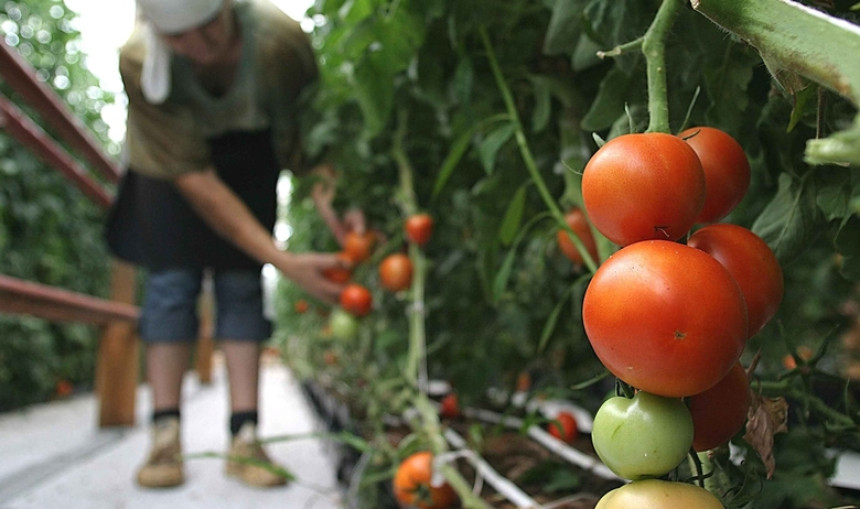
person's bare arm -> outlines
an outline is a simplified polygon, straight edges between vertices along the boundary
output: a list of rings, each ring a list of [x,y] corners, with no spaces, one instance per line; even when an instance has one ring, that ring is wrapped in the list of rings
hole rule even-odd
[[[310,294],[328,302],[335,302],[343,286],[332,282],[321,275],[324,269],[337,266],[342,263],[334,254],[320,253],[292,253],[280,250],[275,243],[270,233],[261,225],[248,208],[222,180],[211,170],[193,172],[177,177],[174,181],[175,186],[205,222],[219,234],[234,244],[249,256],[261,263],[270,263]]]
[[[343,246],[347,232],[354,231],[363,235],[366,228],[366,221],[362,210],[356,209],[349,209],[341,220],[331,205],[335,195],[336,182],[338,177],[333,167],[327,164],[323,164],[314,168],[313,173],[319,177],[320,181],[313,186],[311,196],[318,212],[334,236],[339,245]]]

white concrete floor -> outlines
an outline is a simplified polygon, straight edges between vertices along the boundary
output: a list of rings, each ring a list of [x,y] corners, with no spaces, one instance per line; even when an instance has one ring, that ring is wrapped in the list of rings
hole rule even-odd
[[[61,507],[71,509],[250,508],[331,509],[344,507],[336,478],[334,448],[329,442],[315,438],[298,438],[304,434],[324,431],[303,396],[298,383],[281,363],[265,361],[262,376],[260,438],[291,437],[296,439],[277,440],[266,446],[269,454],[298,478],[285,487],[265,490],[249,488],[223,474],[223,460],[216,458],[194,458],[186,461],[186,483],[181,487],[163,490],[142,489],[132,480],[149,447],[149,393],[145,386],[140,387],[137,398],[137,423],[134,427],[99,429],[97,425],[97,400],[91,395],[75,396],[67,400],[34,406],[24,410],[0,415],[0,509],[40,509]],[[228,442],[227,389],[224,369],[217,360],[212,384],[201,386],[190,372],[184,386],[183,418],[183,444],[186,455],[224,452]]]

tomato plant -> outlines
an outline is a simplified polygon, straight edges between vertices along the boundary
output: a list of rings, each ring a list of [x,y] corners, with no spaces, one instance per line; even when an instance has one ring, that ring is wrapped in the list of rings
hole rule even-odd
[[[584,212],[578,207],[572,207],[565,215],[565,221],[573,232],[580,240],[594,262],[598,261],[598,254],[595,240]],[[570,238],[568,231],[560,227],[557,233],[557,243],[563,254],[577,266],[581,266],[584,262],[584,258],[577,247]]]
[[[586,211],[594,226],[611,241],[622,246],[648,239],[677,240],[684,236],[694,224],[705,200],[705,176],[698,158],[692,148],[680,138],[664,133],[637,133],[619,136],[607,142],[591,157],[585,167],[582,179],[582,194]]]
[[[747,316],[742,294],[728,271],[709,255],[701,251],[675,242],[654,240],[636,243],[621,249],[601,265],[588,286],[583,301],[582,316],[586,334],[598,358],[618,378],[639,389],[666,396],[686,396],[699,393],[715,385],[738,359],[744,347],[747,331]]]
[[[437,486],[431,485],[433,454],[427,451],[422,451],[407,457],[398,467],[393,480],[394,495],[402,507],[414,507],[422,509],[445,509],[455,504],[458,498],[453,489],[446,483]]]
[[[409,216],[406,220],[405,225],[405,229],[407,240],[421,246],[427,243],[430,239],[433,233],[434,223],[433,217],[426,213],[420,213]]]
[[[724,509],[718,498],[705,489],[691,484],[653,479],[647,479],[633,482],[611,491],[605,494],[596,505],[595,509]]]
[[[697,451],[709,450],[725,443],[733,437],[744,425],[751,402],[749,382],[747,375],[742,365],[738,361],[724,378],[713,387],[701,393],[688,398],[688,404],[694,425],[693,448]]]
[[[603,463],[619,476],[629,479],[662,476],[675,468],[688,454],[693,438],[693,422],[688,409],[680,398],[666,398],[639,390],[631,399],[618,396],[607,399],[598,410],[594,417],[592,439],[595,450]]]
[[[726,268],[738,284],[743,295],[748,312],[749,326],[748,337],[758,333],[775,314],[783,297],[784,285],[782,270],[778,260],[767,244],[753,232],[741,226],[725,223],[707,225],[691,235],[687,244],[710,254]]]
[[[355,263],[359,263],[368,259],[371,255],[376,243],[376,235],[372,232],[368,231],[363,233],[359,233],[355,231],[349,231],[344,238],[343,249],[349,260]]]
[[[515,388],[517,374],[528,369],[535,377],[534,393],[572,387],[602,370],[584,335],[579,308],[588,276],[575,277],[552,236],[560,225],[546,221],[549,204],[578,204],[586,212],[581,184],[590,155],[606,149],[631,132],[678,132],[677,125],[715,126],[743,143],[752,166],[750,191],[729,217],[765,238],[784,265],[800,256],[786,277],[786,297],[777,315],[793,341],[821,345],[820,332],[837,324],[836,302],[856,302],[856,286],[841,277],[858,257],[848,237],[837,254],[835,235],[849,233],[857,192],[856,179],[847,167],[815,168],[802,160],[805,142],[820,143],[816,131],[852,124],[831,92],[821,94],[827,107],[816,112],[816,86],[797,92],[779,88],[746,38],[728,37],[687,2],[641,2],[559,1],[500,9],[491,1],[400,3],[395,16],[382,9],[356,9],[359,3],[336,0],[314,6],[321,22],[315,43],[322,56],[320,72],[330,86],[321,88],[324,119],[306,134],[317,155],[332,155],[343,174],[335,206],[360,208],[393,240],[404,238],[404,211],[438,210],[426,266],[425,298],[404,310],[404,299],[380,299],[367,326],[374,334],[373,349],[348,352],[337,395],[360,409],[387,407],[379,402],[411,404],[408,387],[392,399],[392,390],[405,365],[425,367],[428,378],[450,380],[461,398],[479,407],[490,390]],[[688,363],[692,346],[718,348],[684,330],[687,321],[719,321],[710,281],[676,260],[676,272],[692,270],[702,293],[683,291],[691,306],[655,304],[644,312],[646,323],[672,322],[662,349],[643,343],[639,316],[621,309],[638,340],[627,342],[661,374],[664,359],[673,367]],[[808,395],[800,380],[816,373],[815,360],[772,384],[786,346],[776,327],[766,326],[754,341],[766,347],[758,374],[772,397],[790,387],[795,398]],[[714,482],[750,497],[750,507],[804,507],[792,502],[759,503],[764,496],[745,487],[754,486],[763,493],[779,491],[778,482],[758,482],[764,469],[753,453],[740,465],[715,462]],[[666,43],[666,60],[657,69],[671,93],[651,93],[652,52],[643,56],[638,37],[648,33],[656,11],[686,3],[656,43]],[[686,398],[720,381],[726,373],[695,374],[712,368],[702,357],[664,378],[686,384]],[[660,173],[655,184],[635,184],[619,198],[605,201],[610,214],[641,193],[658,194],[679,190],[671,175]],[[780,465],[779,475],[819,469],[813,447],[792,456],[814,461]],[[392,450],[383,450],[372,457],[369,480],[386,474]],[[642,288],[620,285],[608,300],[641,302]],[[416,354],[409,339],[417,321],[427,324],[426,349]],[[595,412],[603,396],[586,389],[572,394]],[[808,475],[795,492],[818,493],[805,483],[825,485],[827,476]],[[655,207],[659,212],[687,201],[660,196]],[[619,48],[620,56],[597,59],[594,48]],[[413,37],[374,39],[364,33],[390,34],[399,29]],[[708,201],[709,177],[698,154],[704,183],[703,209]],[[791,3],[763,0],[736,14],[739,19],[762,4]],[[717,359],[726,371],[737,362],[737,349],[729,360]],[[809,431],[822,421],[811,406]],[[837,350],[835,340],[824,356],[829,365]],[[297,215],[305,212],[298,198],[291,205]],[[697,323],[704,337],[712,327]],[[312,246],[331,248],[316,238]],[[611,141],[599,151],[599,138]],[[682,240],[683,230],[667,236]],[[664,283],[645,286],[656,292]],[[315,231],[305,226],[306,239]],[[776,353],[769,363],[767,348]],[[776,440],[776,448],[791,442]]]
[[[726,132],[712,127],[693,127],[681,132],[678,136],[686,141],[696,153],[701,163],[705,176],[706,188],[704,205],[696,220],[699,223],[708,223],[720,220],[735,208],[745,195],[750,185],[750,164],[742,146]]]
[[[372,306],[372,295],[368,289],[364,286],[356,283],[350,283],[342,291],[339,298],[340,304],[344,310],[358,317],[364,316],[370,313]]]
[[[574,442],[578,436],[579,432],[576,419],[570,412],[562,411],[557,414],[553,420],[548,423],[547,428],[548,433],[554,437],[564,442],[569,444]]]
[[[394,292],[401,291],[407,289],[411,284],[413,268],[410,258],[405,253],[394,253],[385,257],[379,266],[380,283],[384,289]]]

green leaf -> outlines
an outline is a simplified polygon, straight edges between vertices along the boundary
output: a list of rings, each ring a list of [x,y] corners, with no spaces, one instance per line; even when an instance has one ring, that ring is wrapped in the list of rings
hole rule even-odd
[[[565,295],[557,302],[543,326],[537,349],[539,353],[543,352],[555,328],[562,309],[570,293],[570,287],[565,293]]]
[[[584,20],[584,29],[589,36],[607,49],[632,41],[640,37],[645,33],[652,21],[655,13],[654,2],[610,2],[602,0],[591,0],[583,12]],[[643,56],[638,52],[630,52],[614,58],[615,66],[621,69],[626,73],[631,73]]]
[[[792,111],[787,131],[791,132],[796,126],[805,117],[812,113],[817,109],[818,87],[814,86],[807,86],[795,92],[794,97],[794,107]]]
[[[475,124],[465,131],[454,141],[448,154],[444,160],[440,168],[439,174],[435,182],[433,192],[433,198],[435,199],[441,191],[464,155],[476,133],[488,125],[507,118],[507,115],[501,114],[491,116]]]
[[[471,96],[474,82],[474,68],[471,59],[464,54],[459,60],[456,68],[451,86],[455,97],[461,104],[468,104]]]
[[[493,281],[493,302],[498,302],[507,286],[516,256],[516,246],[512,246],[507,253],[504,260]]]
[[[582,128],[587,131],[598,131],[610,127],[620,116],[625,114],[625,104],[628,97],[628,93],[633,82],[634,78],[627,74],[617,67],[613,67],[601,82],[598,93],[581,122]]]
[[[535,100],[535,105],[532,117],[532,130],[537,133],[545,129],[551,117],[551,84],[548,79],[535,75],[529,77],[532,84]]]
[[[368,136],[377,135],[385,125],[391,112],[393,104],[394,86],[392,77],[379,65],[375,65],[369,57],[363,64],[355,69],[354,82],[356,97],[365,120]]]
[[[546,55],[569,54],[576,48],[580,35],[582,20],[582,14],[588,0],[556,0],[552,12],[544,41],[543,50]]]
[[[376,9],[376,2],[373,0],[349,0],[341,6],[338,12],[342,20],[350,24],[357,24],[362,20],[374,14]]]
[[[817,211],[814,194],[808,189],[807,180],[796,182],[789,174],[780,174],[777,193],[752,225],[752,231],[765,240],[783,265],[787,264],[808,247],[818,232],[816,223]]]
[[[583,33],[580,37],[580,41],[576,48],[571,58],[571,64],[574,71],[582,71],[596,65],[604,61],[599,57],[597,53],[605,48]]]
[[[508,123],[499,127],[490,133],[479,146],[479,153],[480,159],[485,170],[488,174],[492,172],[494,165],[496,156],[498,152],[513,135],[515,131],[515,127],[512,123]]]
[[[749,101],[748,88],[753,78],[755,69],[762,64],[756,53],[742,50],[739,45],[729,44],[722,53],[722,59],[719,66],[708,67],[704,74],[705,81],[711,106],[708,110],[707,117],[712,124],[721,126],[728,132],[735,132],[744,120],[744,114],[748,111]]]
[[[582,479],[580,474],[555,461],[546,461],[533,467],[522,474],[516,481],[525,485],[534,484],[541,486],[542,491],[548,493],[574,492],[582,485]]]
[[[526,183],[516,191],[508,207],[500,228],[499,234],[499,238],[503,245],[507,246],[513,241],[521,225],[526,201],[526,191],[529,183]]]
[[[550,213],[545,212],[533,216],[529,219],[528,223],[521,228],[506,255],[501,267],[496,271],[493,279],[492,292],[492,301],[497,303],[506,288],[509,281],[516,255],[517,247],[531,228],[543,219],[554,217]],[[487,267],[487,274],[492,273],[493,267]],[[527,187],[524,185],[519,189],[523,190]],[[483,261],[489,261],[489,257]]]
[[[849,280],[856,281],[860,281],[860,220],[856,215],[852,215],[841,227],[835,239],[836,250],[842,257],[840,269],[840,273]]]
[[[827,220],[839,219],[847,217],[852,214],[851,203],[852,189],[852,170],[846,168],[826,167],[815,173],[816,191],[816,203],[823,213]]]

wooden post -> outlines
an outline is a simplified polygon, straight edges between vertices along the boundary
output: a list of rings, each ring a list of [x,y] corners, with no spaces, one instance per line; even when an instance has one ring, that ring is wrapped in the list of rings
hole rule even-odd
[[[99,427],[122,426],[133,426],[135,422],[135,414],[136,392],[139,380],[139,356],[140,348],[136,322],[122,321],[113,321],[104,327],[100,340],[96,370],[96,390],[99,397]],[[135,266],[116,260],[112,263],[111,286],[111,299],[118,302],[134,304],[136,300],[136,271]]]
[[[200,383],[208,385],[212,382],[214,343],[213,335],[214,329],[214,291],[211,274],[207,273],[204,277],[201,293],[198,302],[199,328],[195,359],[195,368]]]

